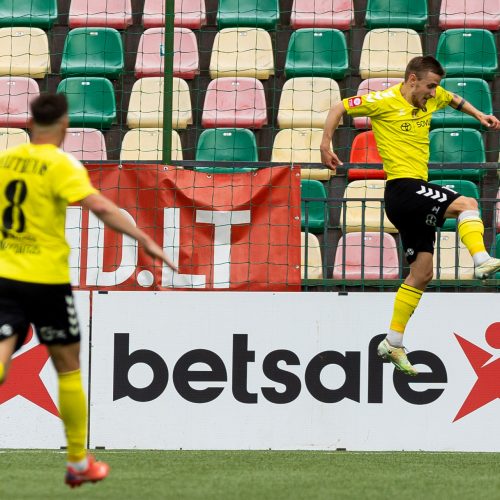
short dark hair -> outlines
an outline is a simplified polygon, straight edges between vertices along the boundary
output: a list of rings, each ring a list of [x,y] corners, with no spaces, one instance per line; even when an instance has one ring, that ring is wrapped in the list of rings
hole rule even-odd
[[[407,81],[409,77],[412,73],[416,75],[419,80],[423,78],[426,73],[431,72],[436,74],[442,77],[445,75],[445,71],[439,61],[432,56],[429,55],[425,56],[419,56],[411,59],[408,64],[406,68],[404,80]]]
[[[36,124],[48,126],[54,124],[63,116],[68,112],[68,105],[66,97],[64,94],[57,94],[45,93],[37,97],[31,104],[31,111],[34,123]]]

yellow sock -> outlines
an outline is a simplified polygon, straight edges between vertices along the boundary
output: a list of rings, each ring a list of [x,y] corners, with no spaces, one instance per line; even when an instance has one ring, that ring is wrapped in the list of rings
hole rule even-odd
[[[4,364],[0,362],[0,384],[3,383],[4,380],[5,370]]]
[[[458,223],[458,231],[462,242],[467,248],[472,256],[479,252],[486,252],[483,238],[484,230],[484,224],[480,218],[475,217],[473,218],[466,218]]]
[[[59,380],[59,409],[64,425],[67,440],[68,462],[78,462],[82,460],[86,457],[87,408],[86,399],[83,389],[80,370],[63,373],[58,374]]]
[[[397,291],[394,306],[393,314],[390,326],[390,329],[403,334],[410,318],[417,306],[424,291],[422,291],[403,283]]]

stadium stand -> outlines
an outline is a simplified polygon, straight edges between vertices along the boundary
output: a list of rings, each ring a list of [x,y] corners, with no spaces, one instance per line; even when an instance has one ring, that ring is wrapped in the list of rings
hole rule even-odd
[[[196,161],[230,161],[253,162],[258,161],[258,151],[255,136],[251,130],[240,128],[215,128],[204,130],[199,137],[196,152]]]
[[[76,158],[81,161],[99,162],[107,160],[107,151],[104,136],[100,130],[89,128],[68,128],[65,138],[61,147],[64,151],[72,154]]]
[[[319,181],[315,180],[303,179],[301,182],[301,194],[302,198],[301,207],[301,224],[302,230],[307,230],[313,233],[323,233],[328,225],[329,221],[328,204],[326,203],[327,195],[324,185]],[[305,198],[321,199],[322,200],[306,201]]]
[[[354,21],[354,8],[352,0],[294,0],[291,12],[290,25],[292,29],[309,28],[333,28],[341,30],[349,30]]]
[[[368,280],[375,279],[397,279],[400,273],[398,251],[394,237],[387,233],[373,232],[351,232],[342,236],[339,242],[336,250],[333,274],[333,279],[353,279],[357,280],[364,279]]]
[[[457,279],[465,280],[474,278],[474,265],[473,260],[465,246],[461,242],[457,232],[449,232],[442,230],[437,233],[435,252],[433,257],[434,273],[435,278],[440,279],[448,279],[452,280]]]
[[[441,0],[439,16],[439,25],[442,29],[461,28],[480,28],[495,31],[500,30],[500,9],[498,4],[498,0]]]
[[[377,148],[376,140],[372,131],[367,131],[359,134],[353,140],[351,149],[350,158],[350,163],[383,163]]]
[[[7,149],[7,148],[30,142],[28,134],[24,130],[20,128],[0,128],[0,151]]]
[[[261,128],[267,123],[267,109],[264,88],[261,82],[254,78],[237,78],[226,77],[214,79],[210,83],[206,92],[201,123],[204,128],[212,127]]]
[[[177,27],[182,27],[192,29],[201,29],[206,23],[206,15],[205,0],[175,0],[174,9],[175,13],[174,24]],[[143,24],[144,28],[161,27],[165,25],[165,0],[145,0],[143,11]]]
[[[30,104],[40,93],[38,84],[34,79],[25,77],[0,77],[0,127],[15,127],[26,128],[31,115],[30,110]]]
[[[219,29],[234,27],[255,27],[270,30],[276,29],[277,23],[279,19],[279,0],[219,0],[218,4],[217,19],[217,25]]]
[[[271,161],[282,163],[318,163],[321,161],[319,148],[323,133],[323,129],[298,128],[300,129],[284,129],[279,131],[276,135],[273,146]]]
[[[319,241],[316,235],[309,233],[301,232],[301,279],[323,279],[323,270],[321,250]]]
[[[417,32],[411,29],[397,28],[390,28],[388,29],[375,29],[368,32],[364,38],[359,66],[359,70],[361,78],[365,79],[377,77],[385,77],[400,78],[404,77],[404,72],[408,62],[414,57],[422,55],[422,46],[420,38]]]
[[[58,9],[57,0],[5,0],[0,3],[0,27],[32,27],[47,30],[51,28],[58,18]]]
[[[123,138],[120,155],[120,161],[151,161],[153,162],[162,161],[162,154],[163,132],[162,128],[135,128],[127,132]],[[182,148],[179,135],[176,130],[172,130],[172,141],[171,145],[172,155],[172,160],[180,162],[183,158]]]
[[[482,136],[478,130],[467,128],[460,129],[450,128],[440,128],[431,130],[430,135],[430,162],[447,163],[482,163],[486,161],[485,148]]]
[[[80,27],[110,27],[118,29],[125,29],[132,24],[132,13],[131,0],[72,0],[69,12],[69,25],[71,28]]]
[[[366,15],[365,22],[368,29],[385,28],[393,27],[410,28],[416,30],[423,30],[428,20],[428,15],[427,0],[418,0],[395,2],[392,0],[368,0],[366,11]]]

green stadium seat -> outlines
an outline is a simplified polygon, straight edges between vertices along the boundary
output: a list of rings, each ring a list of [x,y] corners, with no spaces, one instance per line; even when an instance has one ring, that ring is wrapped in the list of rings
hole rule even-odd
[[[494,78],[498,68],[498,56],[494,36],[490,31],[481,29],[451,29],[442,33],[439,39],[436,53],[436,57],[440,62],[444,68],[448,77],[456,77],[460,76],[469,77],[476,77],[490,80]]]
[[[485,152],[485,148],[481,133],[477,130],[468,128],[441,128],[430,131],[430,162],[447,163],[482,163],[486,161]]]
[[[464,196],[474,198],[479,201],[479,191],[477,186],[472,182],[467,180],[457,179],[437,179],[432,181],[432,184],[440,185],[441,186],[445,186],[459,193]],[[456,231],[456,219],[446,219],[441,229],[443,231]]]
[[[441,86],[451,92],[461,96],[482,112],[486,114],[492,114],[492,99],[491,92],[486,81],[479,78],[444,78],[441,82]],[[448,106],[433,114],[431,124],[431,128],[442,127],[469,128],[481,129],[481,123],[474,118],[462,112]]]
[[[368,0],[365,22],[368,29],[396,27],[407,28],[418,30],[423,30],[427,21],[428,15],[427,0],[396,1],[392,0]]]
[[[204,130],[201,134],[198,141],[196,153],[196,161],[238,161],[253,162],[258,161],[258,156],[256,140],[252,131],[247,129],[237,128],[215,128]]]
[[[109,128],[116,119],[116,105],[115,96],[112,84],[108,79],[99,77],[70,77],[60,82],[57,88],[57,93],[64,93],[68,99],[70,127],[88,127],[100,129]]]
[[[493,248],[491,250],[490,255],[494,256],[496,258],[500,258],[500,234],[497,234],[493,244]],[[495,279],[500,279],[500,272],[496,272]]]
[[[2,0],[0,3],[0,26],[5,27],[34,27],[46,30],[50,29],[57,20],[58,14],[57,0]]]
[[[115,79],[119,77],[124,68],[124,60],[123,47],[120,34],[115,28],[76,28],[69,32],[65,41],[62,57],[61,68],[61,74],[63,77],[84,75],[93,76],[102,76]]]
[[[248,27],[261,28],[271,30],[275,30],[279,19],[279,4],[278,0],[219,0],[218,5],[217,20],[218,30],[231,27]]]
[[[328,225],[329,219],[329,213],[327,199],[327,194],[324,186],[320,181],[303,179],[301,182],[301,224],[302,230],[307,230],[313,233],[323,233]],[[321,198],[325,201],[305,201],[306,198]]]
[[[303,28],[293,32],[290,38],[287,53],[285,67],[286,78],[319,76],[340,80],[346,76],[348,68],[348,55],[346,41],[344,34],[340,31],[336,29]]]

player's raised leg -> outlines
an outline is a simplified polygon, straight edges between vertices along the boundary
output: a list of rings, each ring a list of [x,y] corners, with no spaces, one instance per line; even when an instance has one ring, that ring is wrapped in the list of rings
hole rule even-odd
[[[96,482],[105,478],[109,472],[109,466],[103,462],[96,461],[93,456],[88,454],[86,450],[87,410],[87,403],[82,384],[79,359],[80,346],[79,342],[67,345],[56,344],[48,346],[55,367],[58,374],[59,384],[59,409],[64,426],[67,440],[67,469],[65,483],[72,487],[79,486],[86,482]]]

